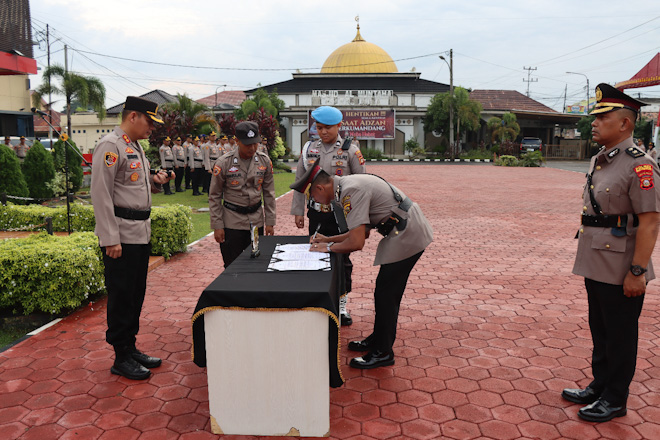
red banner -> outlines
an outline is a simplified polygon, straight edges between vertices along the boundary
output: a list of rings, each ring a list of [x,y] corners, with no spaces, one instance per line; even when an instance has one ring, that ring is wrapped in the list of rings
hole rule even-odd
[[[343,116],[343,121],[340,130],[341,137],[351,136],[357,139],[394,139],[395,135],[395,130],[394,126],[395,114],[394,110],[371,110],[366,109],[362,110],[342,110]],[[308,119],[310,130],[315,122],[311,116],[311,111]]]

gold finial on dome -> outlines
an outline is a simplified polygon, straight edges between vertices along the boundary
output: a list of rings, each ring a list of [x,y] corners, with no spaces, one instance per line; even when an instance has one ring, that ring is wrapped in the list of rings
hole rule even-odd
[[[376,45],[365,40],[360,33],[359,16],[355,16],[355,21],[358,22],[357,27],[357,33],[355,37],[351,42],[336,49],[326,60],[321,69],[321,73],[398,73],[396,65],[390,56],[383,49]]]
[[[356,36],[352,41],[352,42],[356,42],[365,41],[361,35],[360,32],[359,19],[359,15],[355,17],[355,21],[357,22],[357,32]]]

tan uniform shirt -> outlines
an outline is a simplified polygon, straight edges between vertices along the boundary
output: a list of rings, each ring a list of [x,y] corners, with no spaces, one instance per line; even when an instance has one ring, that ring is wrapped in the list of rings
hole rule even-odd
[[[343,176],[358,174],[362,174],[366,172],[365,160],[361,152],[357,141],[353,141],[348,150],[342,150],[343,140],[339,135],[335,144],[325,144],[320,140],[311,143],[302,150],[296,170],[296,180],[300,178],[305,172],[316,160],[320,158],[319,164],[323,170],[330,175]],[[305,209],[306,201],[305,194],[295,191],[293,195],[293,199],[290,214],[301,216],[305,214]]]
[[[27,144],[23,144],[19,143],[16,147],[14,147],[16,153],[18,157],[22,162],[24,158],[25,158],[27,153],[30,148]]]
[[[660,181],[660,176],[657,164],[646,153],[634,158],[625,151],[630,148],[639,151],[633,144],[631,137],[625,141],[608,150],[603,149],[592,158],[590,172],[594,171],[592,182],[595,199],[600,204],[603,214],[615,215],[652,212],[660,212],[660,192],[656,186]],[[575,263],[572,273],[600,282],[616,285],[622,285],[631,265],[634,252],[637,228],[633,226],[632,215],[629,215],[626,235],[621,237],[613,236],[611,228],[581,226]],[[589,215],[597,214],[591,204],[589,190],[585,185],[583,198],[584,204],[583,212]],[[652,264],[650,260],[646,276],[647,282],[655,278]]]
[[[187,162],[186,156],[186,152],[185,148],[181,145],[177,145],[175,144],[172,148],[174,160],[174,163],[173,161],[175,167],[185,167]]]
[[[265,225],[273,227],[276,223],[276,206],[272,164],[269,157],[259,152],[250,160],[241,159],[237,150],[232,153],[228,153],[220,157],[214,165],[212,179],[209,192],[210,225],[212,229],[222,229],[226,228],[244,230],[249,230],[250,225],[260,227]],[[263,206],[253,213],[249,214],[240,214],[226,208],[222,204],[223,199],[233,204],[245,207],[255,205],[262,200],[263,194]]]
[[[149,244],[151,231],[150,220],[131,220],[115,217],[114,206],[136,210],[149,210],[151,206],[151,193],[161,192],[162,186],[154,183],[149,171],[150,165],[143,150],[137,142],[133,142],[118,126],[113,131],[102,138],[95,149],[93,155],[92,169],[91,194],[96,222],[95,233],[99,238],[100,246],[113,246],[121,243],[130,244]]]
[[[207,147],[203,150],[204,156],[204,170],[210,171],[212,167],[215,162],[223,153],[222,147],[214,142],[209,142],[204,146]]]
[[[174,165],[174,156],[171,147],[164,144],[160,146],[159,151],[160,155],[161,167],[165,169],[172,169]]]
[[[343,208],[349,230],[354,229],[362,225],[374,226],[386,219],[394,212],[408,221],[405,229],[396,234],[396,229],[380,240],[373,265],[389,264],[404,260],[424,250],[433,240],[433,230],[416,202],[406,212],[398,208],[399,204],[394,197],[391,187],[382,179],[373,175],[353,175],[341,177],[335,176],[333,186],[339,202]],[[406,198],[404,193],[395,188],[402,198]],[[376,231],[372,231],[372,236],[376,234],[380,236]]]
[[[191,169],[193,168],[197,169],[199,168],[203,168],[203,154],[200,146],[196,146],[193,144],[191,144],[188,149],[188,165]]]
[[[184,142],[183,145],[186,163],[186,166],[191,167],[192,169],[192,167],[189,161],[190,151],[193,145],[192,143]]]

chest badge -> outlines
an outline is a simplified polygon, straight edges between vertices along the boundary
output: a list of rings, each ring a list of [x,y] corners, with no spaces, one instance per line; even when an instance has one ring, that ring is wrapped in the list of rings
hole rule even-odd
[[[228,172],[233,173],[238,172],[239,170],[239,168],[235,166],[231,166],[233,167],[229,168]]]
[[[343,166],[343,161],[339,160],[341,161],[337,161],[336,163],[336,166]]]
[[[135,151],[129,146],[127,146],[125,150],[126,153],[129,154],[135,153]]]
[[[130,167],[130,169],[140,169],[142,165],[141,162],[131,162]]]
[[[136,172],[131,174],[130,179],[132,182],[136,182],[139,178],[139,173]]]
[[[337,176],[341,176],[343,175],[343,171],[340,167],[340,169],[337,169],[335,173],[336,173]]]

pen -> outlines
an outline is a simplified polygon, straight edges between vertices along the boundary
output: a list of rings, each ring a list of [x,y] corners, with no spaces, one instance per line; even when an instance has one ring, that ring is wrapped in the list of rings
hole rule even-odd
[[[312,237],[312,240],[315,239],[316,236],[320,228],[321,224],[319,223],[316,228],[315,232]]]

